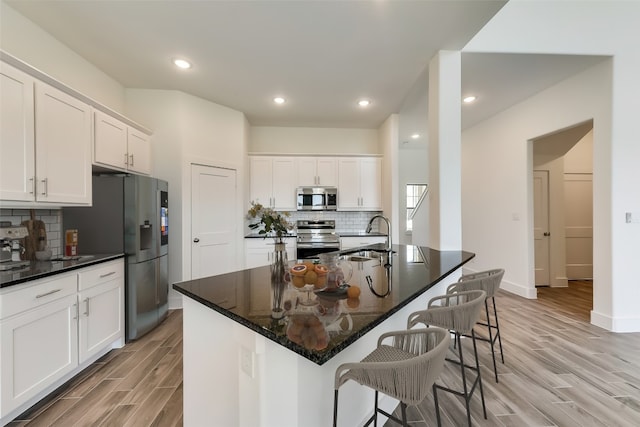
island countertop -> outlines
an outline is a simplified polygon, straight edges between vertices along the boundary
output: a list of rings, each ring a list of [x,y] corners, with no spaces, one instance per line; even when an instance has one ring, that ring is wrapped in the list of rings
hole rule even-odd
[[[266,266],[182,282],[174,284],[173,288],[188,297],[319,365],[323,364],[473,258],[475,254],[464,251],[441,251],[430,248],[407,245],[394,245],[391,266],[386,266],[379,259],[362,262],[350,261],[354,273],[348,283],[361,287],[361,296],[357,299],[326,297],[301,291],[289,284],[284,297],[287,311],[282,319],[271,319],[271,301],[270,268]],[[321,349],[309,348],[288,338],[287,329],[302,318],[316,317],[322,327],[319,332],[328,334],[328,344]],[[351,253],[365,249],[383,249],[384,245],[377,244],[357,249],[349,249],[340,253]],[[309,298],[315,300],[313,305],[305,305]]]

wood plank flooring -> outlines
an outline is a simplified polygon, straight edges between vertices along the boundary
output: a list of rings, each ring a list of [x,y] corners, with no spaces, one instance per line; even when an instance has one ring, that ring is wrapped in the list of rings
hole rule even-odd
[[[496,297],[505,354],[505,364],[498,362],[500,384],[495,383],[488,344],[478,342],[488,419],[484,421],[478,391],[471,402],[473,422],[475,426],[581,426],[640,426],[640,333],[616,334],[605,331],[588,323],[591,300],[591,282],[571,282],[569,288],[538,288],[539,300],[529,300],[501,291]],[[176,309],[161,326],[138,341],[111,352],[64,386],[53,396],[18,417],[10,426],[182,426],[182,312]],[[438,393],[444,427],[467,425],[463,400],[447,393]],[[408,408],[408,417],[414,427],[436,425],[432,396],[418,406]],[[459,373],[448,365],[439,381],[450,386],[459,384]],[[471,347],[467,339],[463,347]],[[385,426],[396,425],[388,421]]]

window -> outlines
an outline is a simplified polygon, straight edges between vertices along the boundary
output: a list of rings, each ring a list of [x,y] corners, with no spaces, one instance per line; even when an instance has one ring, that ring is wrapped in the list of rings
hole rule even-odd
[[[407,209],[406,216],[406,229],[409,233],[413,228],[413,216],[416,210],[420,205],[426,195],[428,184],[406,184],[406,205]]]

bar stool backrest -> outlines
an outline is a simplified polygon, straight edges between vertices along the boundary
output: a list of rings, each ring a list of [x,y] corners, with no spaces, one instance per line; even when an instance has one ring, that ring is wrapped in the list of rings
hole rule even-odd
[[[499,288],[504,274],[504,269],[494,269],[461,276],[458,282],[451,285],[447,288],[447,294],[457,292],[472,290],[484,290],[489,298],[493,297]]]
[[[486,297],[486,292],[482,290],[470,290],[434,297],[429,301],[427,310],[420,311],[410,314],[408,321],[408,329],[419,323],[421,323],[431,326],[436,326],[463,334],[470,333],[478,319]]]

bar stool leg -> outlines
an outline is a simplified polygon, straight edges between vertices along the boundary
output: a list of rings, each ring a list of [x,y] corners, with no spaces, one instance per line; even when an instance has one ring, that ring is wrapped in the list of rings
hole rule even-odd
[[[402,423],[403,427],[408,427],[406,416],[406,405],[404,402],[400,402],[401,411],[402,419]]]
[[[482,404],[484,418],[487,419],[487,415],[485,402],[482,383],[480,368],[477,350],[475,334],[473,330],[471,332],[473,344],[477,373],[478,386],[479,386]]]
[[[338,400],[338,390],[337,388],[334,392],[334,403],[333,422],[333,427],[337,427],[337,420]]]
[[[489,344],[490,342],[492,356],[495,379],[496,383],[499,383],[498,377],[496,361],[495,355],[494,342],[495,339],[492,332],[493,326],[492,328],[490,317],[488,303],[488,297],[485,300],[485,310],[487,322],[487,326],[489,335]]]
[[[470,405],[470,396],[468,391],[466,378],[465,367],[463,356],[463,352],[461,340],[461,335],[457,331],[455,334],[455,340],[458,350],[463,388],[463,396],[465,401],[465,405],[467,413],[468,425],[470,427],[472,426],[471,418]]]
[[[500,351],[502,364],[503,363],[504,365],[504,360],[502,344],[501,339],[500,330],[498,320],[497,309],[496,311],[495,297],[492,297],[492,301],[496,328]]]
[[[377,423],[378,405],[378,392],[376,389],[375,393],[375,397],[374,412],[374,427],[377,427]]]
[[[436,413],[437,427],[441,427],[441,420],[439,406],[437,391],[437,386],[436,388],[435,382],[432,386],[433,393],[434,397],[434,402]]]

